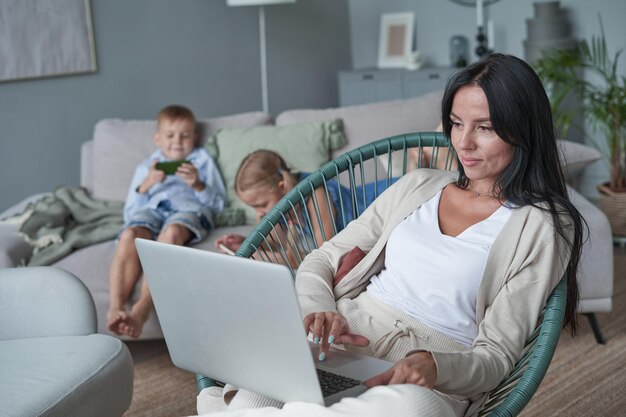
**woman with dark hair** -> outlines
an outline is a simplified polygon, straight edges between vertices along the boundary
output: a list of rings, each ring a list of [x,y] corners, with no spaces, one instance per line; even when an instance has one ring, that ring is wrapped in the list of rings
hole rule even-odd
[[[451,114],[454,97],[460,88],[474,84],[482,89],[487,99],[492,129],[499,138],[514,147],[513,158],[509,166],[501,172],[490,192],[497,194],[500,200],[520,207],[528,205],[550,212],[555,231],[571,246],[570,258],[566,271],[568,291],[565,322],[574,335],[577,326],[576,313],[579,297],[576,275],[583,241],[583,219],[568,198],[564,176],[560,163],[550,104],[540,79],[525,62],[513,56],[493,54],[482,62],[460,73],[448,83],[442,103],[442,115]],[[457,184],[462,190],[472,186],[462,163],[458,165],[459,177]],[[451,118],[448,123],[443,122],[445,135],[451,137],[454,124]],[[571,221],[571,225],[562,224],[561,214]],[[565,231],[571,227],[574,232],[570,240]]]
[[[331,344],[349,351],[375,356],[395,363],[389,370],[364,382],[370,389],[357,398],[325,408],[313,404],[289,403],[281,410],[247,410],[243,415],[305,415],[328,416],[350,415],[475,416],[488,393],[506,377],[520,357],[526,340],[535,327],[548,297],[563,275],[567,276],[568,296],[565,321],[574,333],[578,291],[576,276],[582,243],[584,221],[569,200],[559,163],[557,146],[548,99],[539,78],[528,64],[512,56],[495,54],[457,73],[448,83],[442,104],[442,125],[458,157],[458,172],[422,169],[408,173],[374,201],[365,212],[303,261],[297,272],[296,285],[305,326],[314,342],[320,345],[319,360],[324,360]],[[357,246],[367,254],[333,287],[333,279],[345,256]],[[235,396],[230,408],[275,405],[271,400],[243,391]]]

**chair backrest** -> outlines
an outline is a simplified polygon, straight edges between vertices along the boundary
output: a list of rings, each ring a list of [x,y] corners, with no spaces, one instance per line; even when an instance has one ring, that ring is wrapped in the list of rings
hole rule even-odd
[[[246,257],[254,257],[265,261],[282,263],[289,266],[294,276],[296,269],[305,256],[339,231],[351,220],[359,216],[363,210],[397,178],[412,169],[422,167],[449,169],[455,164],[455,155],[448,139],[440,132],[421,132],[395,136],[370,143],[348,152],[329,162],[302,180],[278,202],[247,237],[236,255]],[[330,230],[313,226],[321,224],[324,211],[332,217]],[[316,194],[315,189],[323,191]],[[315,229],[319,231],[316,237]]]
[[[348,152],[329,162],[302,180],[278,202],[250,233],[238,251],[237,256],[252,257],[266,261],[283,263],[289,266],[294,277],[298,266],[305,256],[342,229],[349,220],[356,217],[399,176],[414,168],[452,169],[456,167],[456,157],[448,139],[441,132],[420,132],[381,139]],[[551,295],[536,328],[527,341],[522,356],[514,368],[501,384],[489,394],[479,415],[502,416],[513,416],[519,413],[535,393],[547,370],[555,350],[563,323],[566,299],[566,282],[563,278]],[[333,204],[336,210],[330,210],[332,217],[332,231],[316,237],[312,225],[321,223],[321,213]],[[215,382],[198,374],[197,381],[199,389],[210,386]],[[373,182],[365,183],[365,172],[369,172],[368,178],[376,178]],[[323,189],[321,200],[316,189]]]

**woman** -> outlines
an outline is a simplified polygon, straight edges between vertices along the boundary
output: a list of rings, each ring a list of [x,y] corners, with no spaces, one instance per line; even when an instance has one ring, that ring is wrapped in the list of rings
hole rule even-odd
[[[565,322],[575,332],[578,295],[576,276],[582,242],[583,219],[568,199],[564,180],[559,164],[557,146],[548,99],[539,78],[525,62],[512,56],[494,54],[456,74],[448,83],[442,104],[442,124],[458,156],[459,173],[419,169],[404,176],[340,233],[306,258],[298,270],[296,284],[306,329],[320,345],[319,360],[323,360],[330,344],[396,362],[388,371],[364,382],[372,388],[356,399],[326,408],[294,403],[267,414],[280,416],[298,412],[322,415],[357,415],[367,409],[370,416],[392,405],[401,415],[476,415],[487,393],[496,387],[516,363],[550,293],[564,274],[568,282],[568,295]],[[334,288],[331,283],[344,255],[357,246],[368,254]],[[259,416],[249,409],[244,415]]]

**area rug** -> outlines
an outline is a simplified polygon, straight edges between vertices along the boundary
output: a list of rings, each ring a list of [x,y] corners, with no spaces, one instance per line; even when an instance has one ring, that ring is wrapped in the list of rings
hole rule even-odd
[[[577,336],[573,338],[565,332],[561,335],[555,355],[547,374],[534,397],[520,415],[524,417],[555,416],[571,417],[596,416],[626,416],[626,251],[622,249],[615,249],[615,274],[613,304],[613,310],[607,314],[597,314],[598,320],[607,342],[604,346],[597,344],[586,318],[579,315],[580,324]]]
[[[155,358],[140,363],[135,366],[135,377],[133,397],[130,409],[125,413],[123,417],[171,417],[196,415],[196,400],[197,392],[194,374],[176,368],[172,363],[168,354],[163,354]]]

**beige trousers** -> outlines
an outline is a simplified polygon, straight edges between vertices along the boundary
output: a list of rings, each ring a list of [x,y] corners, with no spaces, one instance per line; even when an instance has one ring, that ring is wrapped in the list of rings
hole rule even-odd
[[[202,392],[198,401],[198,412],[202,413],[210,411],[227,410],[224,416],[314,416],[378,416],[382,415],[405,416],[463,416],[469,404],[468,400],[409,384],[373,388],[355,398],[347,398],[329,407],[297,402],[285,404],[267,397],[241,389],[227,405],[218,390],[212,389],[203,394],[217,405],[207,406],[208,402],[201,403]],[[397,309],[379,301],[364,292],[355,299],[340,300],[337,304],[338,312],[347,319],[352,333],[364,335],[370,340],[370,344],[364,348],[345,346],[348,351],[377,357],[393,362],[405,357],[408,352],[418,349],[430,350],[442,352],[458,352],[467,350],[467,348],[427,326],[416,319]]]

